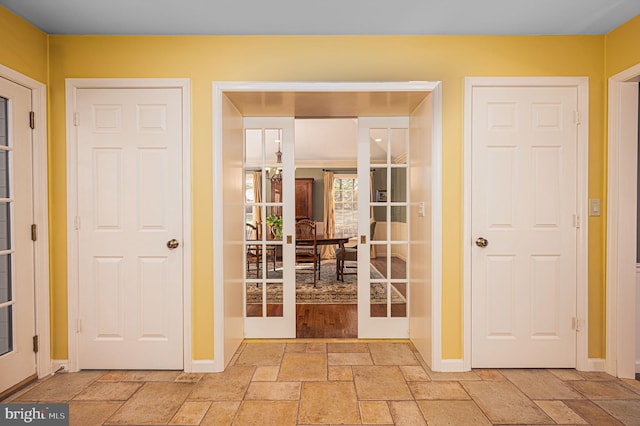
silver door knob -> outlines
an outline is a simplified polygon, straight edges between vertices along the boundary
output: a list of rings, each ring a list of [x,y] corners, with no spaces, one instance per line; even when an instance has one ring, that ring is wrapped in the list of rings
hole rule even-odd
[[[179,242],[175,239],[172,239],[167,242],[167,247],[170,249],[174,249],[178,247],[179,246]]]
[[[475,244],[479,247],[483,248],[488,246],[488,240],[482,237],[479,237],[475,242]]]

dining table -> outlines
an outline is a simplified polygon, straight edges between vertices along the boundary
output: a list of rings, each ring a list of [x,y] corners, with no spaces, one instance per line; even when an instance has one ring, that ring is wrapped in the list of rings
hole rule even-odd
[[[341,250],[342,248],[342,253],[344,253],[344,245],[354,236],[346,236],[342,235],[336,236],[328,236],[324,234],[317,234],[316,237],[316,246],[329,245],[338,245]],[[296,241],[296,246],[313,246],[313,239],[302,239],[298,238]],[[336,277],[339,273],[338,268],[338,263],[336,260]]]

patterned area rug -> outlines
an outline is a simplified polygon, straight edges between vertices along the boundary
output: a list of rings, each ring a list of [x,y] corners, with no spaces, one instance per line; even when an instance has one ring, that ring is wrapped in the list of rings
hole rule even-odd
[[[296,265],[296,303],[301,304],[357,304],[357,274],[345,275],[344,282],[336,281],[335,260],[322,260],[321,265],[321,275],[314,288],[312,273],[312,265]],[[371,283],[371,290],[372,304],[383,304],[387,303],[385,283]],[[267,303],[282,304],[282,285],[270,283],[267,286]],[[260,285],[247,283],[247,304],[260,304],[262,300],[262,289]],[[391,284],[391,303],[406,303],[406,298]],[[276,271],[270,270],[268,278],[282,278],[282,267],[278,261],[276,265]],[[370,279],[379,279],[383,278],[382,274],[371,264]]]

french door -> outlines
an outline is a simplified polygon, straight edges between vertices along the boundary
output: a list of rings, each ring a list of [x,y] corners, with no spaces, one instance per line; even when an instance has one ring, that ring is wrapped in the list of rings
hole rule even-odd
[[[1,392],[36,374],[36,360],[32,342],[35,332],[34,251],[30,228],[33,221],[32,134],[29,124],[29,113],[31,109],[31,90],[0,77],[0,392]]]
[[[244,288],[245,338],[292,338],[296,336],[295,317],[295,248],[294,244],[295,224],[294,117],[245,117],[244,122],[244,210],[246,231],[244,241]]]
[[[358,207],[358,338],[409,338],[409,314],[408,310],[410,293],[409,280],[409,170],[408,166],[409,152],[409,117],[359,117],[358,122],[358,186],[359,190]]]

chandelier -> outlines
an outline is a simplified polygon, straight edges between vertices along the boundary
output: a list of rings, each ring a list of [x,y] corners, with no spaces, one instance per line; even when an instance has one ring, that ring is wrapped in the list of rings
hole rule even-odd
[[[273,167],[266,170],[267,178],[271,180],[272,183],[281,184],[282,180],[282,167]],[[280,139],[276,140],[277,146],[277,151],[275,152],[276,160],[276,164],[282,164],[281,139],[281,130],[279,130],[279,135]]]

